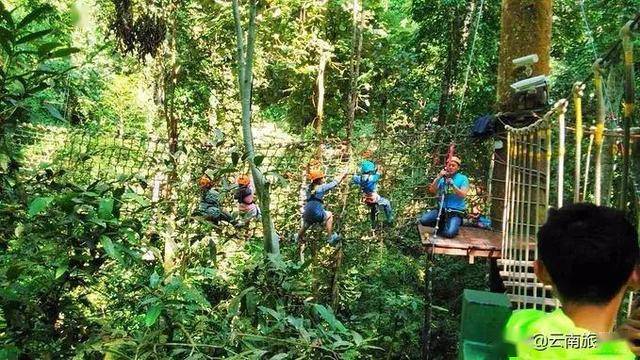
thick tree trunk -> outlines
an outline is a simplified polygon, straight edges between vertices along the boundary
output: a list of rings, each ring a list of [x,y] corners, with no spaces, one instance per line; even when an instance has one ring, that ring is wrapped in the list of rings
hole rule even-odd
[[[515,77],[513,59],[531,54],[538,54],[539,60],[533,67],[533,75],[549,74],[552,16],[552,0],[502,0],[502,6],[500,46],[498,72],[497,97],[498,111],[513,111],[515,107],[511,100],[511,91],[510,84],[514,83]]]
[[[270,203],[269,184],[260,170],[254,163],[255,155],[251,123],[252,112],[251,107],[252,96],[253,64],[253,58],[255,46],[255,41],[257,2],[256,0],[251,0],[250,5],[249,22],[247,32],[247,43],[245,49],[244,40],[244,32],[242,28],[239,5],[238,0],[232,0],[232,8],[236,27],[237,49],[238,80],[242,109],[242,129],[245,148],[262,213],[262,220],[265,252],[268,254],[279,254],[279,240],[271,217],[270,208]]]
[[[540,0],[536,1],[524,0],[502,0],[502,7],[500,46],[498,72],[497,97],[497,110],[503,112],[515,111],[516,107],[512,100],[510,84],[515,81],[513,59],[531,54],[538,54],[539,60],[533,67],[532,76],[549,73],[550,50],[552,15],[552,0]],[[492,193],[491,216],[496,228],[500,229],[502,225],[502,211],[504,207],[506,167],[504,161],[497,160],[494,167]],[[506,142],[503,137],[504,148],[496,150],[496,159],[506,159]],[[546,195],[542,194],[542,199]]]

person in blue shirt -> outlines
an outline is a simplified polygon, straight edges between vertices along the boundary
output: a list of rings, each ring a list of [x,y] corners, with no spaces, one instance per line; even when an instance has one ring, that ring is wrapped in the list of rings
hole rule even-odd
[[[341,183],[347,175],[347,172],[342,173],[339,178],[327,183],[324,182],[325,175],[323,171],[318,169],[311,169],[308,175],[310,182],[307,192],[307,201],[304,207],[303,214],[303,225],[297,234],[296,239],[300,244],[304,242],[303,238],[306,231],[312,226],[316,224],[324,224],[327,232],[328,238],[327,242],[331,245],[335,245],[341,239],[338,234],[333,232],[333,213],[324,209],[323,199],[327,192],[331,190]]]
[[[439,235],[448,238],[452,238],[457,235],[466,211],[466,205],[465,198],[467,194],[469,186],[469,181],[467,177],[459,172],[461,161],[459,157],[453,156],[448,160],[445,168],[438,175],[429,186],[429,191],[434,194],[438,195],[438,199],[444,191],[444,203],[438,205],[443,207],[443,213],[440,220]],[[422,215],[419,221],[421,225],[432,227],[436,225],[438,214],[438,209],[432,209]]]
[[[393,223],[393,217],[391,205],[388,199],[381,196],[377,193],[377,184],[381,177],[381,174],[378,170],[373,162],[369,160],[366,160],[361,163],[361,174],[353,176],[352,182],[360,187],[363,193],[363,200],[370,208],[370,217],[372,228],[375,228],[378,206],[382,207],[388,224]]]

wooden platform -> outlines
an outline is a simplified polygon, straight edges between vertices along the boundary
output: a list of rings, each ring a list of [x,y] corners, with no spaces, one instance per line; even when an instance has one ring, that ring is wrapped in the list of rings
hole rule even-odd
[[[418,225],[418,230],[420,234],[422,244],[427,252],[433,245],[433,252],[436,254],[441,254],[457,256],[467,256],[469,263],[474,263],[474,257],[501,258],[501,233],[472,227],[461,227],[458,236],[452,239],[444,238],[440,236],[436,237],[433,244],[431,242],[431,236],[434,228]]]

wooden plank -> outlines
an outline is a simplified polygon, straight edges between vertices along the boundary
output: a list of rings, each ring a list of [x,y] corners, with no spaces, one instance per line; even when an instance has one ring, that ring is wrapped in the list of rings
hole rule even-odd
[[[452,239],[449,239],[438,236],[435,240],[436,246],[441,246],[457,248],[468,248],[470,244],[477,248],[496,249],[501,249],[501,234],[497,232],[471,227],[461,227],[458,236]],[[430,239],[433,232],[433,228],[418,225],[418,228],[423,245],[431,245]]]

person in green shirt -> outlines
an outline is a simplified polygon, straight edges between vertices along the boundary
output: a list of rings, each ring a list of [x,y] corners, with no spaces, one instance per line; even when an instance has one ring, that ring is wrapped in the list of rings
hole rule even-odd
[[[640,274],[637,267],[639,254],[638,233],[622,212],[605,207],[581,203],[566,206],[558,210],[550,210],[547,222],[541,227],[537,235],[539,259],[534,262],[534,271],[539,281],[551,287],[563,306],[550,313],[532,309],[519,310],[514,312],[505,326],[505,340],[515,345],[517,355],[516,359],[635,359],[628,342],[613,333],[616,317],[627,287],[638,285]]]

